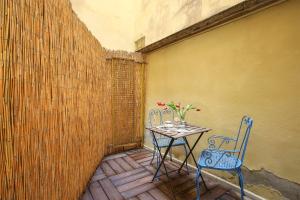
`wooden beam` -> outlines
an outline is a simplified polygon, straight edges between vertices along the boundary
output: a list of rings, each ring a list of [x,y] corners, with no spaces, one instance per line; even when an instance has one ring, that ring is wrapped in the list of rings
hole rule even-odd
[[[221,12],[206,19],[188,27],[168,36],[141,49],[137,50],[137,52],[148,53],[158,49],[179,41],[197,34],[204,32],[208,30],[227,23],[234,20],[259,10],[282,2],[287,0],[246,0]]]

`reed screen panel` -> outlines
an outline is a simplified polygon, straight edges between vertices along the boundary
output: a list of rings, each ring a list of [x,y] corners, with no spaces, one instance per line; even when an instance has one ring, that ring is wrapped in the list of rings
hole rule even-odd
[[[112,98],[111,68],[106,65],[107,52],[92,35],[74,13],[68,0],[0,0],[0,185],[0,200],[57,200],[78,199],[92,174],[107,150],[107,138],[112,136],[111,102]],[[132,84],[124,90],[132,91],[135,86]],[[127,68],[129,73],[134,73],[134,68]],[[134,96],[130,96],[128,101],[135,101]],[[122,141],[127,142],[126,136],[122,136]],[[133,121],[128,126],[135,126]]]

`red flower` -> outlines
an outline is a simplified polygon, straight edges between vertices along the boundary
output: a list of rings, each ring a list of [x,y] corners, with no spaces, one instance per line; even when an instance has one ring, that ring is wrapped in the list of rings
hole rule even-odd
[[[176,107],[179,108],[180,108],[180,103],[176,104]]]
[[[159,106],[165,106],[165,103],[158,101],[157,104]]]

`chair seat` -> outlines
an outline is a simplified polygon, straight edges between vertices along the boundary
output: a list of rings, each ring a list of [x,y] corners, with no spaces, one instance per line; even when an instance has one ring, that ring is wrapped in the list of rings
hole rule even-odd
[[[161,148],[162,147],[168,147],[171,140],[172,139],[167,137],[163,137],[161,138],[157,138],[157,142],[159,147]],[[185,142],[183,138],[181,138],[174,140],[173,144],[172,145],[172,146],[176,146],[185,145]],[[155,141],[153,144],[156,146]]]
[[[204,150],[201,155],[198,161],[198,165],[202,168],[207,168],[223,170],[232,170],[240,167],[242,164],[241,160],[239,159],[234,155],[220,151],[216,151]]]

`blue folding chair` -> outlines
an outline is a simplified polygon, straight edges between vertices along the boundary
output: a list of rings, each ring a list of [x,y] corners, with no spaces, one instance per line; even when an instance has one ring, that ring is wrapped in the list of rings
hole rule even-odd
[[[173,121],[174,119],[174,115],[173,111],[169,109],[163,110],[155,109],[151,109],[149,112],[149,123],[150,127],[158,126],[163,124],[164,121]],[[171,139],[169,137],[158,135],[160,136],[156,136],[156,138],[157,144],[155,141],[155,135],[152,136],[152,141],[154,148],[153,156],[151,162],[149,163],[152,163],[156,154],[157,160],[157,166],[159,166],[161,157],[160,153],[160,149],[163,148],[167,148],[169,145]],[[186,144],[183,138],[178,138],[180,139],[177,139],[173,142],[172,147],[179,146],[183,146],[185,151],[186,156],[188,154]],[[172,160],[172,151],[170,150],[169,152],[170,160]],[[188,174],[189,172],[188,166],[186,162],[186,167]]]
[[[231,138],[223,136],[216,136],[216,135],[209,137],[208,142],[208,148],[202,151],[198,161],[198,168],[196,176],[197,200],[200,200],[200,185],[199,178],[202,177],[201,169],[206,168],[218,170],[230,171],[234,171],[238,174],[239,178],[239,182],[241,193],[241,199],[244,199],[244,188],[243,177],[241,168],[243,164],[244,158],[249,137],[251,129],[253,124],[253,120],[248,116],[244,116],[241,121],[236,138]],[[241,135],[242,132],[245,135]]]

